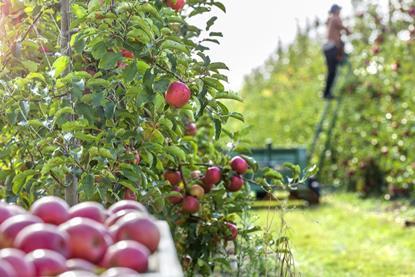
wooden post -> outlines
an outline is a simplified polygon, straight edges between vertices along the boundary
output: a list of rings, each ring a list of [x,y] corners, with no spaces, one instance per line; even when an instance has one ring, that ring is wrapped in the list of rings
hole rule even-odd
[[[68,56],[70,60],[71,60],[71,51],[70,42],[71,36],[70,32],[71,16],[71,9],[70,0],[60,0],[61,16],[61,54]],[[75,205],[78,201],[78,196],[77,192],[78,184],[78,179],[76,174],[72,169],[72,172],[67,176],[66,180],[65,199],[70,206]],[[66,75],[72,70],[70,61],[67,69],[65,73]],[[68,148],[70,149],[76,145],[76,141],[70,143]],[[67,119],[71,120],[75,120],[74,116],[71,116]],[[69,102],[72,106],[72,100],[69,95]]]

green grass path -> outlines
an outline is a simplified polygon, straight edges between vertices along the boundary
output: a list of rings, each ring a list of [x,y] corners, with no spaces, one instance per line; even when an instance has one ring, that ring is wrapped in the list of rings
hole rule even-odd
[[[320,207],[310,209],[292,210],[286,213],[286,220],[289,227],[288,236],[290,237],[297,268],[302,276],[374,276],[378,277],[391,276],[415,276],[415,229],[405,228],[396,222],[397,211],[387,211],[388,204],[378,200],[361,200],[352,195],[344,194],[335,196],[327,196]],[[278,223],[278,214],[263,210],[258,212],[262,226],[266,226],[268,222]]]

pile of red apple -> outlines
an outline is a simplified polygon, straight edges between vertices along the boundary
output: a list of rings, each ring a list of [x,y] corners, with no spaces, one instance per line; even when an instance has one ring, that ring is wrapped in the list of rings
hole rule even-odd
[[[96,276],[108,277],[117,276],[136,276],[149,270],[149,256],[157,251],[160,238],[160,232],[155,222],[144,206],[136,201],[128,200],[122,200],[105,209],[101,204],[94,202],[85,202],[71,207],[62,199],[52,196],[48,196],[37,200],[28,211],[16,205],[0,202],[0,277],[63,276],[79,276],[83,277]]]

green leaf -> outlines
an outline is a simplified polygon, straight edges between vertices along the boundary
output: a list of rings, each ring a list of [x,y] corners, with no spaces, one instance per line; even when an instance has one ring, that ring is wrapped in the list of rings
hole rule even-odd
[[[122,74],[125,81],[126,82],[128,83],[134,80],[138,72],[138,68],[136,63],[134,62],[130,64],[124,69]]]
[[[80,184],[78,190],[79,191],[85,193],[85,198],[90,199],[91,199],[94,193],[95,193],[95,189],[94,185],[95,179],[93,175],[91,174],[87,174],[80,180]]]
[[[68,106],[66,107],[65,107],[57,111],[54,116],[54,121],[56,121],[64,114],[74,114],[74,111],[72,107]]]
[[[41,171],[42,175],[46,175],[47,174],[53,169],[60,166],[65,164],[66,160],[64,158],[60,157],[55,157],[50,159],[44,164],[44,165]]]
[[[214,120],[215,134],[215,138],[217,141],[220,137],[222,129],[222,124],[220,120],[215,118],[216,119],[212,119]]]
[[[79,119],[81,120],[71,121],[67,122],[62,125],[62,130],[68,132],[81,130],[86,129],[89,125],[87,119]]]
[[[174,50],[182,52],[188,54],[190,54],[190,52],[188,48],[183,44],[176,41],[170,40],[166,40],[165,42],[164,40],[160,46],[160,49],[164,50],[168,49],[169,50]]]
[[[179,161],[185,161],[186,159],[186,154],[180,147],[172,145],[173,146],[170,146],[166,147],[166,152],[173,156]]]
[[[55,71],[54,73],[54,77],[60,76],[64,71],[68,68],[70,61],[69,57],[65,56],[62,56],[55,60],[55,61],[52,66],[53,67]]]
[[[36,72],[38,69],[38,64],[32,61],[28,60],[23,60],[25,61],[21,61],[22,65],[29,71],[32,72]]]
[[[215,22],[215,21],[219,18],[215,16],[211,18],[207,21],[206,27],[206,31],[210,31],[208,30],[213,26]]]
[[[115,68],[117,61],[118,61],[122,60],[122,56],[120,53],[108,52],[100,59],[99,66],[99,68],[102,69],[106,69],[106,70]]]
[[[213,2],[213,6],[214,5],[220,9],[225,13],[226,13],[226,9],[225,5],[220,2]]]
[[[217,62],[209,64],[208,68],[211,70],[216,70],[214,71],[222,69],[225,70],[229,70],[229,69],[226,65],[226,64],[220,62]]]
[[[21,189],[21,187],[29,181],[37,172],[38,171],[32,170],[26,170],[16,175],[13,179],[13,181],[12,190],[14,194],[18,194],[18,193]]]
[[[218,93],[215,95],[215,99],[226,99],[235,100],[241,102],[243,102],[242,96],[241,98],[239,95],[232,93],[226,92],[222,92],[224,93]]]

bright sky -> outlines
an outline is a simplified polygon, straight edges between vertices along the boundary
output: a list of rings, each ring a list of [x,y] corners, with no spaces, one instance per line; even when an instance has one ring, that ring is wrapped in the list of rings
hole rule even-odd
[[[250,0],[225,0],[223,1],[227,8],[227,13],[215,10],[214,14],[219,17],[212,31],[222,31],[225,37],[221,39],[221,46],[215,46],[212,44],[210,55],[212,60],[225,62],[231,70],[228,74],[230,83],[229,88],[237,90],[241,87],[244,76],[250,73],[252,69],[262,65],[266,59],[270,56],[277,47],[279,37],[285,45],[292,41],[296,33],[296,19],[298,19],[303,26],[308,17],[311,21],[317,16],[323,20],[327,17],[328,11],[334,0]],[[347,15],[351,14],[352,8],[350,0],[337,0],[336,3],[343,7],[342,15]],[[192,23],[201,27],[204,26],[206,19],[201,16]]]

